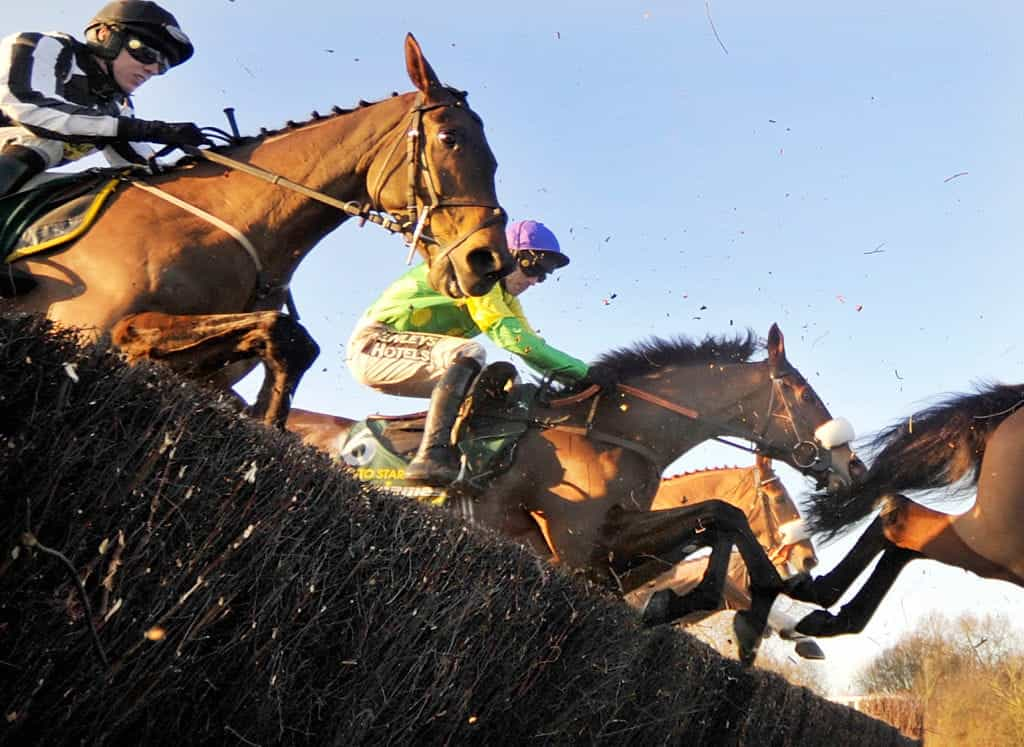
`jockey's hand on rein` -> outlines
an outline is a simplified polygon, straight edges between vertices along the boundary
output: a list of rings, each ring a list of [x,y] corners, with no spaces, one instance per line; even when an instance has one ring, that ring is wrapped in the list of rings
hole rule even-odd
[[[617,371],[613,368],[603,364],[598,363],[590,366],[587,373],[582,382],[585,386],[596,385],[600,387],[603,392],[609,393],[614,391],[618,383],[619,379]]]
[[[208,143],[207,138],[196,124],[189,122],[172,123],[155,120],[142,120],[130,117],[121,117],[118,124],[118,139],[136,142],[147,142],[174,145],[186,145],[197,146]]]

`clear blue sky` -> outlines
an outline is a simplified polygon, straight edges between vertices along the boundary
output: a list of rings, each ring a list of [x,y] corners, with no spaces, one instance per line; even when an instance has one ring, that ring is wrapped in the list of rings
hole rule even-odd
[[[135,99],[139,116],[223,125],[222,107],[234,105],[243,131],[279,126],[286,120],[412,88],[404,69],[403,36],[412,30],[442,80],[467,90],[498,158],[498,197],[514,219],[539,218],[555,231],[574,263],[523,298],[529,318],[552,343],[585,359],[649,335],[725,333],[748,326],[762,335],[777,321],[786,335],[789,355],[832,408],[866,434],[927,404],[936,394],[966,390],[977,380],[1021,381],[1024,363],[1018,328],[1022,218],[1024,6],[1008,0],[829,3],[812,2],[588,1],[492,3],[372,3],[167,0],[199,50],[187,65],[142,87]],[[422,401],[392,399],[360,388],[346,372],[343,346],[359,314],[405,266],[402,242],[371,226],[346,225],[322,243],[299,270],[293,285],[300,312],[324,351],[297,393],[297,406],[349,415],[417,410]],[[928,610],[1020,611],[1024,590],[925,562],[913,563],[864,635],[823,642],[834,686]],[[82,0],[51,0],[4,9],[4,31],[81,29],[94,9]],[[716,447],[693,452],[678,469],[748,461],[743,454]],[[825,568],[835,562],[848,542],[822,550]],[[786,472],[791,492],[802,493],[803,481]]]

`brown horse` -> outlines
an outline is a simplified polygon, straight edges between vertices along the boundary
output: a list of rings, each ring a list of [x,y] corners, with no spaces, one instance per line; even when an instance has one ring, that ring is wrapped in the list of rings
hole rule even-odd
[[[662,479],[652,505],[652,510],[662,510],[698,503],[713,498],[721,499],[743,510],[751,529],[783,575],[788,577],[796,573],[809,573],[818,563],[815,548],[806,531],[798,509],[787,489],[775,472],[770,458],[756,454],[754,466],[747,467],[717,468],[685,473]]]
[[[703,546],[713,548],[707,576],[688,596],[679,597],[667,589],[654,596],[643,614],[648,625],[669,622],[698,610],[718,608],[731,548],[736,545],[750,571],[751,609],[736,614],[741,660],[751,663],[782,580],[738,509],[720,500],[656,512],[650,510],[663,470],[688,450],[707,439],[730,436],[750,441],[761,454],[784,461],[833,491],[847,491],[863,467],[840,434],[850,427],[834,420],[809,384],[786,359],[782,333],[774,324],[768,336],[766,361],[749,362],[757,346],[752,336],[731,340],[708,338],[699,344],[684,339],[650,342],[604,355],[600,361],[618,371],[621,383],[614,394],[595,394],[595,388],[534,409],[527,430],[516,447],[511,468],[494,478],[481,496],[462,496],[450,501],[460,513],[535,548],[546,548],[553,559],[590,572],[626,593],[663,570]],[[296,413],[290,425],[312,443],[324,443],[331,438],[323,429],[303,425]]]
[[[269,423],[283,424],[295,386],[319,350],[296,320],[280,312],[293,274],[305,254],[353,213],[405,234],[431,265],[430,282],[450,296],[483,294],[513,266],[504,235],[505,214],[497,202],[494,182],[496,162],[486,141],[481,120],[466,104],[465,94],[442,85],[410,33],[405,40],[407,71],[418,91],[313,120],[215,151],[197,151],[197,161],[116,191],[94,228],[69,248],[20,261],[39,283],[30,293],[0,302],[0,310],[37,312],[62,325],[81,328],[87,340],[110,332],[112,342],[131,359],[158,359],[187,375],[226,390],[262,359],[268,372],[253,412]]]
[[[692,505],[714,499],[723,501],[742,510],[750,528],[784,579],[791,578],[794,573],[809,573],[818,563],[814,547],[807,535],[799,512],[786,487],[775,473],[769,458],[758,455],[754,466],[712,469],[690,472],[663,479],[652,504],[652,511]],[[350,430],[356,421],[333,415],[292,408],[286,427],[301,436],[305,442],[320,449],[336,459],[341,460]],[[669,587],[679,596],[690,592],[707,572],[707,558],[701,558],[681,563],[626,595],[626,602],[641,609],[653,593]],[[750,607],[749,576],[741,558],[734,552],[731,556],[720,609],[746,609]],[[769,626],[787,640],[795,641],[797,653],[806,659],[825,658],[820,648],[808,637],[796,632],[796,619],[774,608],[769,616]],[[551,548],[538,534],[530,547],[542,557],[552,560]],[[696,621],[715,612],[708,610],[690,616],[685,622]]]
[[[868,564],[881,552],[879,564],[857,595],[835,615],[821,609],[802,619],[797,629],[810,635],[831,636],[862,631],[902,568],[912,559],[927,558],[968,570],[980,576],[1024,586],[1024,533],[1019,529],[1024,506],[1024,385],[996,385],[974,394],[956,396],[879,432],[872,443],[876,456],[866,478],[853,495],[844,497],[814,495],[809,517],[813,530],[834,535],[867,516],[881,505],[880,515],[872,522],[847,556],[830,573],[795,586],[793,596],[827,607],[833,606]],[[941,513],[907,499],[902,491],[964,488],[964,483],[976,486],[975,505],[960,515]]]
[[[796,573],[808,573],[818,562],[814,547],[807,534],[798,510],[787,489],[773,469],[771,459],[758,455],[753,466],[700,470],[662,479],[651,510],[662,510],[704,502],[713,499],[722,500],[742,510],[752,531],[784,579],[792,577]],[[652,594],[668,587],[681,596],[692,590],[706,573],[707,558],[698,558],[678,564],[649,583],[627,594],[626,601],[641,609]],[[731,556],[720,609],[745,609],[750,607],[749,576],[741,558],[734,552]],[[821,659],[825,656],[815,642],[795,631],[797,619],[773,607],[768,626],[787,640],[796,641],[796,652],[804,658]],[[714,613],[708,610],[690,616],[685,622],[697,621]]]

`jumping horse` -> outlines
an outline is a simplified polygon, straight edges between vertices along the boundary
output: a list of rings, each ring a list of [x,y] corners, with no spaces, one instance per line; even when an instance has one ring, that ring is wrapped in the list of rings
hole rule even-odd
[[[808,574],[818,563],[815,549],[795,503],[767,457],[757,455],[754,464],[748,467],[722,467],[689,472],[662,479],[651,509],[656,511],[697,504],[714,499],[725,501],[743,511],[750,528],[782,577],[787,580],[797,574]],[[706,572],[707,558],[697,558],[682,562],[626,596],[626,602],[641,609],[652,594],[670,587],[676,594],[683,595],[695,587]],[[741,558],[733,551],[719,609],[737,610],[750,608],[749,577]],[[774,607],[768,618],[769,626],[784,639],[795,642],[796,653],[805,659],[824,659],[824,654],[815,641],[795,631],[798,619]],[[715,612],[709,609],[689,616],[683,623],[696,622]]]
[[[667,623],[699,610],[718,609],[732,546],[736,546],[750,570],[751,609],[739,612],[734,620],[742,662],[752,664],[773,602],[784,584],[739,509],[719,500],[660,511],[650,511],[664,469],[684,453],[707,439],[732,437],[751,442],[759,453],[785,462],[814,479],[820,489],[847,492],[864,468],[848,445],[853,432],[845,421],[835,420],[806,380],[786,359],[782,332],[773,324],[767,340],[767,360],[748,361],[758,346],[755,338],[653,341],[606,354],[599,361],[618,372],[620,383],[613,393],[602,393],[595,386],[534,407],[508,469],[494,477],[483,492],[449,501],[460,514],[535,548],[546,547],[553,560],[583,571],[625,594],[686,556],[707,545],[712,551],[706,578],[684,598],[667,588],[652,597],[643,614],[647,625]],[[303,432],[311,442],[328,440],[324,431],[302,425],[298,417],[288,426]]]
[[[816,553],[793,499],[776,473],[769,458],[757,455],[754,465],[747,467],[717,468],[690,472],[662,479],[651,510],[660,510],[695,504],[717,499],[740,509],[756,538],[784,579],[810,572],[818,563]],[[287,427],[300,435],[304,441],[340,461],[352,444],[349,433],[356,421],[335,415],[294,408],[290,411]],[[669,587],[680,596],[692,590],[706,573],[707,558],[698,558],[677,564],[626,595],[626,602],[641,610],[653,593]],[[741,558],[733,551],[718,609],[746,609],[750,607],[749,576]],[[795,642],[796,652],[804,658],[823,659],[824,654],[814,640],[795,631],[798,620],[774,607],[768,618],[769,626],[783,638]],[[550,560],[554,557],[544,538],[538,535],[530,548],[543,558]],[[682,624],[688,624],[713,614],[714,609],[691,614]]]
[[[901,421],[878,433],[870,443],[875,456],[864,480],[853,493],[845,496],[813,495],[808,518],[813,531],[835,535],[881,509],[845,558],[829,573],[812,580],[799,580],[787,594],[826,607],[833,606],[874,558],[881,555],[876,568],[855,596],[836,615],[819,609],[804,618],[796,628],[807,635],[832,636],[862,631],[905,564],[920,557],[968,570],[984,578],[1003,580],[1024,587],[1024,533],[1020,529],[1024,498],[1024,385],[993,385],[973,394],[957,395]],[[946,489],[954,496],[973,485],[977,489],[974,505],[962,514],[944,514],[908,499],[903,491]]]
[[[294,389],[320,350],[295,318],[282,312],[291,278],[300,262],[319,241],[353,215],[403,234],[430,264],[430,283],[450,296],[482,295],[513,266],[504,235],[505,214],[496,197],[494,180],[497,163],[485,138],[481,119],[468,107],[464,93],[442,84],[410,33],[405,40],[406,67],[416,91],[328,116],[320,116],[225,148],[193,150],[195,159],[160,176],[131,179],[114,193],[94,227],[68,248],[18,261],[38,283],[29,293],[0,301],[0,312],[39,312],[60,325],[80,328],[85,342],[109,333],[112,343],[130,359],[156,359],[190,377],[227,390],[262,360],[267,374],[252,413],[269,424],[283,425]]]

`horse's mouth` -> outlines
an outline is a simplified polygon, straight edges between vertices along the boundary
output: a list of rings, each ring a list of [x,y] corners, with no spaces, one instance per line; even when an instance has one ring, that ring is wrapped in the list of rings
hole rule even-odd
[[[459,298],[463,298],[465,294],[463,292],[457,280],[453,274],[447,280],[445,289],[443,291],[448,297],[457,299]]]
[[[453,261],[449,259],[432,267],[429,273],[429,278],[432,286],[445,295],[453,299],[485,295],[505,275],[511,271],[512,264],[495,267],[495,262],[491,260],[491,250],[474,250],[471,257],[471,261],[468,267],[461,268]],[[480,254],[487,254],[487,262],[480,262]]]

